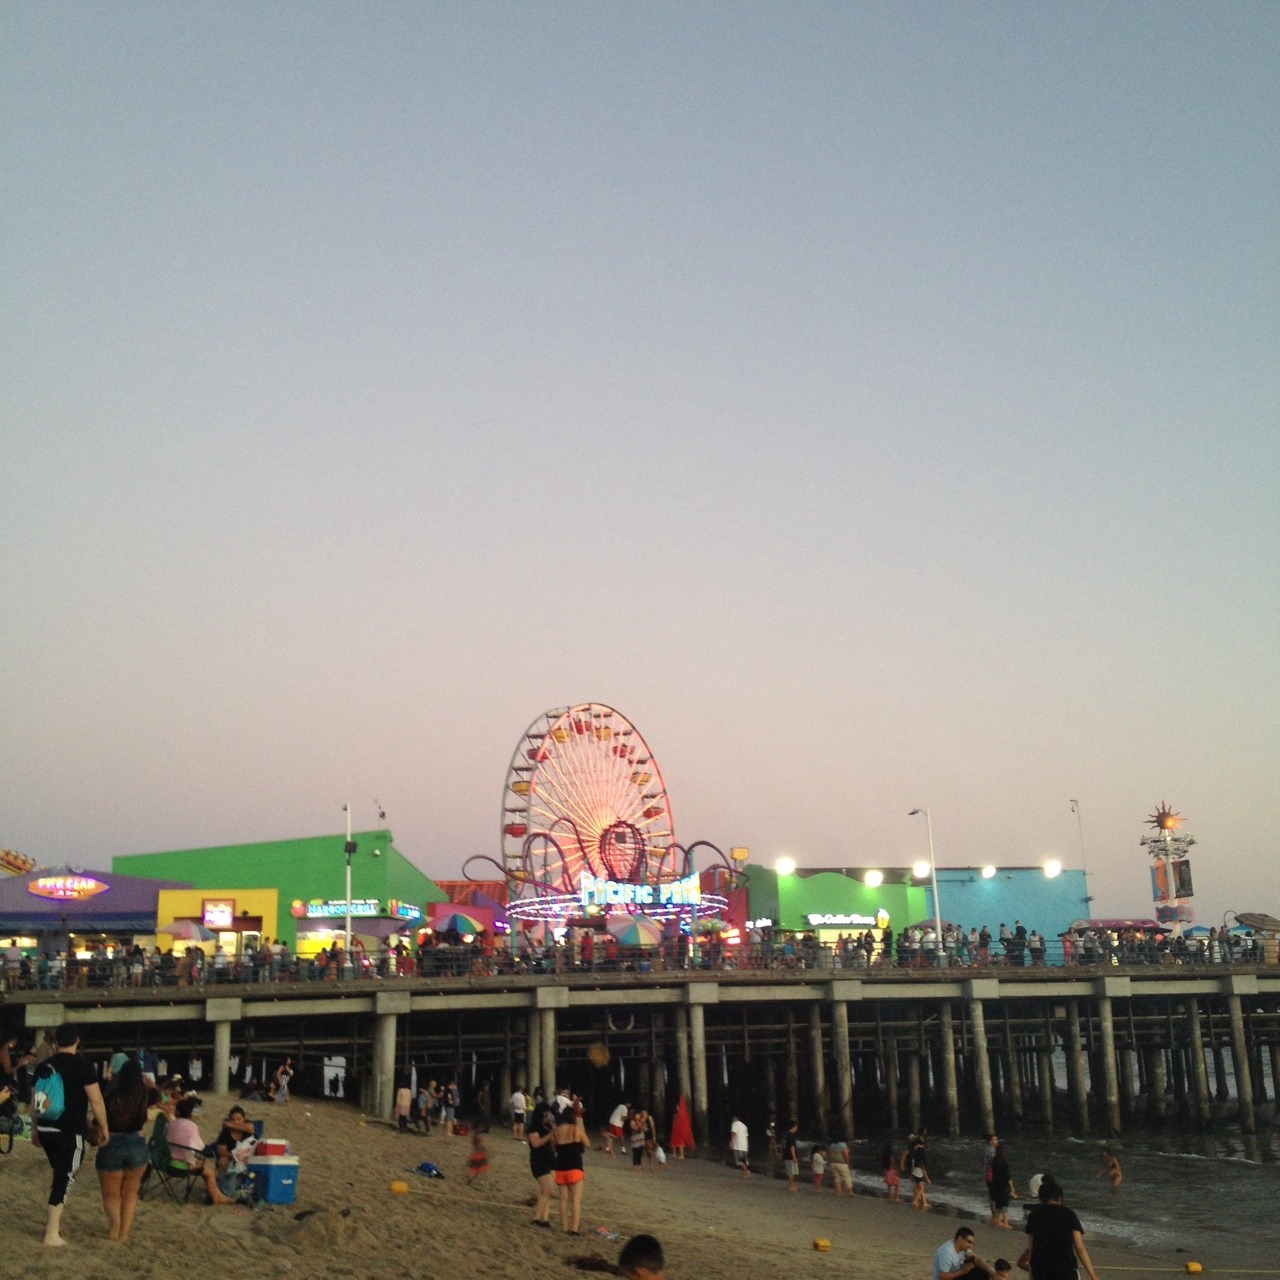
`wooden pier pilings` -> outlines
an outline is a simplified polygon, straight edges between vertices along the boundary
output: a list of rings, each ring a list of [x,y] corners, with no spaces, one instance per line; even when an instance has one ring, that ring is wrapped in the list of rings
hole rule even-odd
[[[232,1058],[294,1057],[303,1067],[300,1089],[325,1058],[341,1058],[364,1107],[388,1113],[396,1079],[413,1067],[433,1078],[458,1077],[464,1091],[487,1078],[500,1105],[516,1083],[550,1092],[562,1083],[582,1094],[594,1124],[622,1097],[648,1106],[664,1123],[682,1094],[689,1102],[697,1139],[722,1141],[734,1109],[754,1128],[795,1117],[807,1133],[850,1138],[923,1125],[948,1135],[1025,1124],[1107,1136],[1141,1124],[1236,1125],[1247,1134],[1274,1115],[1280,1060],[1280,971],[1270,967],[1210,969],[1150,968],[1123,970],[774,971],[629,973],[247,985],[204,988],[9,993],[0,1002],[6,1035],[76,1020],[90,1050],[146,1042],[175,1061],[202,1060],[216,1089],[227,1089]]]

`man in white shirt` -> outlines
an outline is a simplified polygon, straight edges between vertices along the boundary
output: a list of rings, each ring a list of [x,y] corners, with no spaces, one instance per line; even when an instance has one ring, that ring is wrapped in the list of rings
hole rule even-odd
[[[604,1141],[604,1152],[612,1157],[615,1153],[613,1143],[623,1144],[625,1130],[629,1109],[627,1102],[619,1102],[612,1111],[603,1133]]]
[[[932,1264],[932,1280],[960,1280],[971,1275],[976,1269],[989,1270],[974,1252],[974,1233],[971,1228],[961,1227],[956,1232],[952,1240],[944,1243],[935,1252]]]
[[[730,1146],[735,1165],[741,1170],[744,1179],[749,1179],[751,1175],[749,1164],[749,1137],[747,1127],[737,1114],[733,1114],[730,1130]]]
[[[517,1086],[510,1098],[509,1105],[512,1122],[512,1134],[514,1141],[525,1142],[525,1125],[527,1102],[521,1086]]]

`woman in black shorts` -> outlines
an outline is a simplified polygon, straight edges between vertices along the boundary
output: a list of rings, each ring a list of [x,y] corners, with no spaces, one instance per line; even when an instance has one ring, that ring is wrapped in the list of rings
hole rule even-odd
[[[529,1117],[525,1135],[528,1143],[530,1171],[538,1186],[538,1197],[532,1222],[535,1227],[550,1229],[550,1209],[555,1190],[555,1150],[553,1134],[554,1126],[550,1107],[545,1103],[540,1103]]]

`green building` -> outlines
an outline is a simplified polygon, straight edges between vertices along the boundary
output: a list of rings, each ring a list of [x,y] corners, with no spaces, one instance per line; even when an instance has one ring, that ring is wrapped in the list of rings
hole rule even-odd
[[[115,874],[154,877],[182,882],[232,900],[237,890],[274,889],[280,903],[275,935],[305,954],[309,940],[316,949],[344,927],[346,905],[344,833],[333,835],[260,843],[117,856],[111,862]],[[447,901],[447,895],[395,848],[389,829],[352,833],[357,848],[351,859],[352,932],[365,937],[386,937],[399,921],[409,931],[413,918],[426,914],[428,903]]]
[[[799,870],[782,876],[770,868],[752,865],[744,869],[748,919],[789,931],[816,931],[825,941],[843,933],[858,933],[887,924],[897,932],[930,916],[931,900],[924,885],[915,883],[908,870],[886,873],[882,883],[874,887],[841,870]]]

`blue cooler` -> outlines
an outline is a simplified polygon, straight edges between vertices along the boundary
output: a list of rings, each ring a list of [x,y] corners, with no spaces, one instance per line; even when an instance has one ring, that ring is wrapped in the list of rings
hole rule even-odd
[[[253,1178],[255,1195],[258,1200],[270,1204],[288,1205],[295,1202],[299,1166],[299,1159],[295,1156],[253,1156],[248,1162],[248,1168]]]

